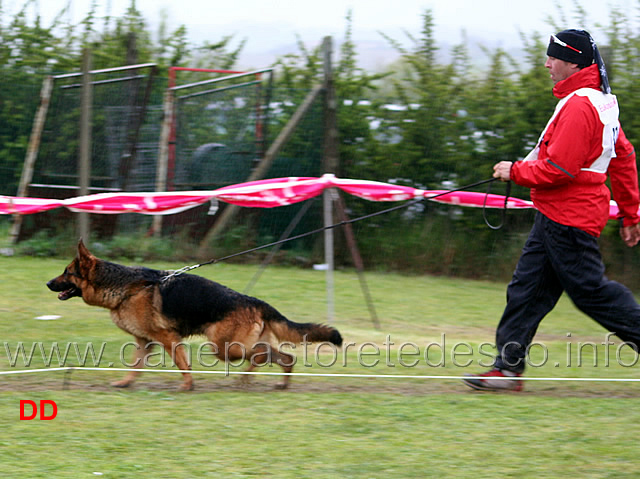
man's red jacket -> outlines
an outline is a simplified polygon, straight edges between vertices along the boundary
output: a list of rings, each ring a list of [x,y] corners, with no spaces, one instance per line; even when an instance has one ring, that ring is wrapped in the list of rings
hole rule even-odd
[[[595,64],[577,72],[554,86],[553,94],[561,100],[574,93],[554,115],[543,134],[536,158],[514,163],[511,170],[511,178],[516,184],[531,188],[531,198],[538,210],[550,219],[561,224],[578,228],[596,237],[600,235],[609,218],[610,192],[605,182],[609,174],[613,197],[618,205],[624,227],[640,222],[638,214],[639,199],[636,157],[632,144],[628,141],[617,120],[617,101],[613,95],[604,96],[600,91],[600,78],[598,68]],[[614,122],[607,125],[603,123],[607,108],[614,112]],[[605,147],[608,142],[615,145],[615,155],[609,160],[610,154]]]

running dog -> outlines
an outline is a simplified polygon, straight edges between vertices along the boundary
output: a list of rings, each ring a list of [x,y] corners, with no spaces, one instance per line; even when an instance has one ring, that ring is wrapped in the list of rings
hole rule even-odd
[[[141,369],[154,344],[161,344],[179,369],[183,371],[183,382],[179,390],[193,390],[192,375],[188,372],[191,368],[182,342],[183,338],[193,335],[205,335],[211,343],[213,353],[223,361],[250,360],[249,372],[256,367],[275,362],[287,373],[291,373],[296,357],[273,346],[277,340],[282,344],[294,344],[300,342],[329,342],[341,347],[342,337],[337,330],[329,326],[312,323],[301,324],[290,321],[270,305],[259,299],[242,294],[203,277],[184,273],[171,276],[171,272],[139,267],[130,267],[102,260],[92,255],[80,239],[75,259],[67,266],[62,274],[47,283],[48,289],[58,293],[59,300],[67,300],[73,297],[81,297],[86,304],[109,309],[113,321],[118,327],[134,336],[137,343],[134,359],[135,369]],[[111,384],[116,387],[126,387],[132,384],[140,371],[132,371],[122,380]],[[290,376],[285,374],[283,381],[275,387],[282,389],[288,388]]]

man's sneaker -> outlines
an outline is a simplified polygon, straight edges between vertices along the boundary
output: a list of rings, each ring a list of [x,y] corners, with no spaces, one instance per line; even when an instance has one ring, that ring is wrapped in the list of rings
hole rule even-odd
[[[485,373],[477,375],[466,375],[467,377],[463,379],[463,382],[470,387],[477,390],[504,391],[521,391],[523,388],[523,381],[515,379],[500,379],[498,378],[520,377],[521,374],[505,370],[495,368]]]

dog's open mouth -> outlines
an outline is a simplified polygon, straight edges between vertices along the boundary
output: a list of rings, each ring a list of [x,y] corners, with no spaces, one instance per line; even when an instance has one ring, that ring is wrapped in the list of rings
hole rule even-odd
[[[81,290],[76,287],[72,287],[68,289],[63,291],[58,294],[58,299],[63,301],[71,298],[77,296],[81,295]]]

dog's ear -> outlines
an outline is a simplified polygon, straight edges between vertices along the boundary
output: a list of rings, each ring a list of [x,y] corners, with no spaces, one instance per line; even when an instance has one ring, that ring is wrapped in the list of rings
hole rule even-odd
[[[91,272],[96,264],[99,260],[95,256],[91,254],[87,247],[85,245],[81,238],[78,244],[78,250],[77,255],[73,263],[75,264],[79,275],[86,278],[90,276]]]
[[[78,257],[81,258],[86,257],[86,258],[94,256],[89,252],[89,251],[87,247],[85,246],[83,241],[81,237],[78,243]]]

